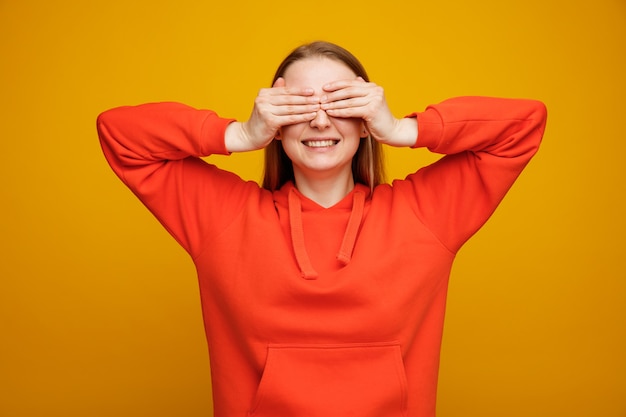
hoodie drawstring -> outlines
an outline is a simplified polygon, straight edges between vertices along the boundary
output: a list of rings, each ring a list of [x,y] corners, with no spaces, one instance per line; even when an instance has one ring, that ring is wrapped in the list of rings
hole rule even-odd
[[[316,279],[318,275],[311,263],[305,246],[302,219],[301,206],[301,202],[299,197],[296,193],[295,189],[292,188],[289,193],[288,201],[289,205],[289,214],[292,244],[295,253],[295,257],[304,279]]]
[[[296,189],[292,188],[289,192],[288,201],[288,205],[292,244],[297,262],[303,278],[312,280],[317,278],[318,274],[313,267],[305,246],[302,218],[302,207],[300,198],[297,193]],[[363,216],[364,211],[365,195],[362,191],[355,190],[353,194],[353,204],[352,209],[337,258],[344,266],[350,262]]]
[[[337,258],[344,266],[350,262],[363,216],[365,199],[365,194],[360,191],[355,191],[353,195],[353,205],[352,209],[340,249]]]

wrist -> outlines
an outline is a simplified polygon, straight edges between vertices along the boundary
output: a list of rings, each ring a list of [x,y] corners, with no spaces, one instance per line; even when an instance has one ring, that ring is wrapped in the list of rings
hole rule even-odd
[[[405,117],[397,121],[395,139],[396,146],[407,147],[412,147],[416,145],[418,134],[418,130],[417,119],[413,117]]]
[[[243,128],[243,123],[235,121],[228,125],[225,131],[225,135],[224,140],[226,149],[229,153],[236,152],[240,152],[248,150],[249,146],[246,146],[246,137],[245,132]]]

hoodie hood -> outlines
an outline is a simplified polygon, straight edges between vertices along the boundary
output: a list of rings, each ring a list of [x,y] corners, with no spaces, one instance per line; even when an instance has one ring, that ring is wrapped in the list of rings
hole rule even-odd
[[[337,267],[343,267],[350,263],[360,229],[364,218],[366,201],[370,193],[369,188],[361,184],[356,184],[353,190],[334,206],[327,208],[323,207],[303,195],[297,190],[292,182],[288,182],[274,193],[274,199],[286,237],[290,240],[295,258],[303,279],[317,279],[319,274],[314,265],[319,251],[314,247],[323,247],[322,251],[334,250]],[[322,239],[314,245],[310,241],[307,249],[307,232],[316,236],[309,239]]]

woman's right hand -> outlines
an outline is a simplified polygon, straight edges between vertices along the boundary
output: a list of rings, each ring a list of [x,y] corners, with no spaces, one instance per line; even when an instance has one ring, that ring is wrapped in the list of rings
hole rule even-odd
[[[275,137],[279,129],[283,126],[312,121],[316,116],[317,112],[320,108],[320,99],[314,95],[314,90],[310,88],[286,88],[284,78],[278,78],[272,88],[261,89],[255,101],[251,116],[248,121],[231,123],[226,130],[225,142],[228,152],[240,152],[261,149],[267,146]]]

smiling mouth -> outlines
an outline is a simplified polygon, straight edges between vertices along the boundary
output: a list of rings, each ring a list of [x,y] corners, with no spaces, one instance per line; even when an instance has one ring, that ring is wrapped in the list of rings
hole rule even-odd
[[[340,140],[325,139],[327,140],[308,140],[302,141],[303,144],[308,147],[317,148],[328,147],[336,145],[339,141]]]

